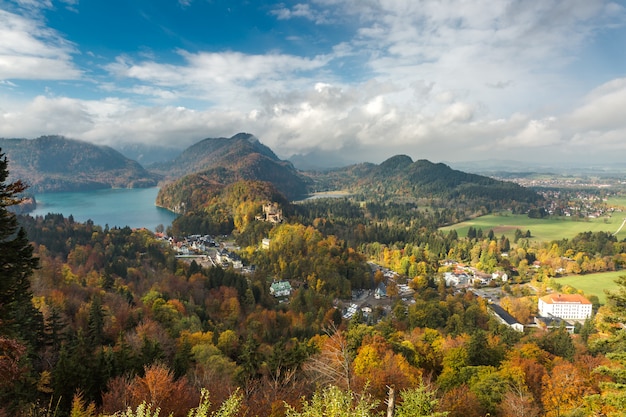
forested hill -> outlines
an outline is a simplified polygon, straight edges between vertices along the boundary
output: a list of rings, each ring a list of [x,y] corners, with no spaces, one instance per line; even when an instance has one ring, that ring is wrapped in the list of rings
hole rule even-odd
[[[487,177],[455,170],[442,163],[433,163],[427,160],[414,161],[407,155],[397,155],[385,161],[379,165],[368,163],[354,165],[321,173],[309,173],[317,190],[343,189],[356,194],[384,200],[413,200],[424,198],[445,201],[469,201],[508,206],[512,203],[527,204],[534,204],[542,200],[542,197],[533,191],[511,182],[500,181]]]
[[[306,194],[308,190],[306,177],[297,171],[290,162],[280,160],[271,149],[260,143],[252,134],[240,133],[230,138],[211,138],[205,139],[189,148],[171,162],[156,164],[150,167],[155,172],[173,179],[180,178],[164,188],[164,193],[179,188],[183,188],[195,193],[201,192],[197,187],[208,187],[216,189],[243,180],[263,181],[271,183],[282,193],[289,198],[293,199]],[[178,202],[186,201],[184,197]]]
[[[257,154],[269,160],[290,166],[290,163],[281,161],[270,148],[264,145],[253,135],[246,133],[239,133],[229,138],[206,138],[184,150],[180,155],[170,161],[152,164],[149,169],[170,178],[178,178],[186,175],[205,171],[212,168],[224,166],[231,167],[238,167],[242,165],[242,160],[253,154]]]
[[[44,136],[36,139],[0,139],[0,148],[6,154],[11,166],[11,177],[21,179],[30,185],[30,191],[37,192],[90,190],[116,187],[129,188],[137,188],[155,186],[159,177],[147,171],[138,163],[125,157],[117,151],[109,147],[96,145],[59,136]]]

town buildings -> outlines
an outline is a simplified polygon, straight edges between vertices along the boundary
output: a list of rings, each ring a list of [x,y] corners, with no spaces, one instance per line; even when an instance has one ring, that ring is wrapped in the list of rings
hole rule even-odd
[[[577,294],[567,294],[553,293],[539,298],[538,305],[539,315],[543,317],[557,317],[563,319],[584,320],[590,318],[592,314],[592,306],[591,302],[581,295]]]

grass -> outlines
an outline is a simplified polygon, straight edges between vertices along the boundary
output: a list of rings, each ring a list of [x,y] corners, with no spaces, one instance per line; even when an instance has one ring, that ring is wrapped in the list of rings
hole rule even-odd
[[[518,215],[505,212],[483,216],[443,228],[443,231],[456,230],[459,236],[465,237],[470,226],[482,230],[485,235],[489,230],[493,230],[496,237],[505,236],[513,241],[515,230],[520,229],[523,233],[530,229],[533,240],[548,241],[564,239],[570,239],[582,232],[596,232],[601,231],[613,233],[617,231],[625,218],[626,213],[616,213],[609,217],[578,220],[568,217],[540,219],[532,219],[525,215]],[[616,236],[620,241],[626,238],[626,225]]]
[[[621,196],[619,197],[613,197],[609,198],[607,202],[609,206],[614,206],[622,209],[622,210],[626,209],[626,198],[625,196]]]
[[[594,295],[598,296],[600,303],[605,305],[606,301],[606,295],[605,291],[609,291],[617,289],[615,281],[619,276],[626,275],[626,271],[621,270],[619,271],[615,271],[583,275],[575,275],[555,279],[556,282],[562,285],[568,285],[582,291],[588,295]]]

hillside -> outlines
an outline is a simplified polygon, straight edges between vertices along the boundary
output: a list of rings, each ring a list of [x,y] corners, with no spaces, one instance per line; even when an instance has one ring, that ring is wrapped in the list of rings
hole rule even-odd
[[[442,163],[435,163],[425,160],[414,161],[407,155],[398,155],[388,159],[379,165],[368,163],[359,164],[320,173],[308,173],[314,185],[315,191],[335,190],[340,189],[374,199],[414,201],[420,199],[438,199],[442,201],[461,200],[469,200],[491,204],[502,204],[506,206],[513,202],[531,204],[541,201],[542,197],[533,191],[511,182],[500,181],[487,177],[455,170]]]
[[[119,187],[124,188],[132,188],[151,187],[157,184],[158,176],[147,171],[138,163],[125,157],[110,147],[94,145],[86,142],[57,136],[44,136],[33,140],[23,139],[0,139],[0,147],[10,161],[12,178],[19,178],[29,184],[31,192],[44,192],[90,190]]]
[[[172,161],[167,163],[154,164],[149,168],[153,171],[175,181],[163,188],[163,193],[170,193],[177,188],[178,199],[165,196],[159,196],[159,201],[168,201],[175,205],[190,200],[193,193],[205,193],[197,187],[217,189],[241,180],[248,180],[269,182],[288,198],[294,199],[307,193],[307,180],[289,162],[280,160],[269,148],[262,144],[252,135],[244,133],[240,133],[230,138],[208,138],[188,148]]]
[[[290,164],[279,159],[270,148],[264,145],[253,135],[246,133],[239,133],[229,138],[207,138],[189,147],[171,161],[156,163],[149,166],[150,170],[171,178],[178,178],[190,174],[205,171],[211,168],[222,166],[236,167],[242,165],[242,159],[251,154],[258,154],[270,160],[288,165]]]

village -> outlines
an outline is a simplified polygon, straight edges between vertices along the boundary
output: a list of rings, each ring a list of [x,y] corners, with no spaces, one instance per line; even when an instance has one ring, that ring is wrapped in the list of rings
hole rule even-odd
[[[592,315],[592,303],[581,295],[552,293],[539,298],[537,307],[538,313],[530,323],[521,323],[500,306],[500,299],[506,295],[501,287],[509,281],[508,275],[500,270],[489,274],[449,259],[440,262],[443,272],[439,278],[447,287],[454,288],[456,293],[471,292],[476,296],[485,300],[492,314],[498,321],[519,332],[535,328],[555,328],[564,327],[572,334],[577,323],[581,324]],[[372,273],[372,283],[377,272],[384,278],[374,285],[372,289],[353,289],[351,300],[335,300],[334,307],[341,311],[342,319],[351,320],[356,317],[366,323],[370,324],[375,323],[392,313],[392,307],[401,300],[407,306],[415,303],[414,291],[407,283],[407,278],[389,269],[370,261],[369,265]],[[245,275],[255,273],[255,265],[245,265],[236,251],[240,250],[228,236],[191,235],[178,239],[161,236],[177,253],[177,258],[189,262],[195,261],[202,268],[220,267],[226,269],[231,268]],[[294,291],[292,283],[287,280],[274,280],[268,278],[269,293],[275,298],[279,304],[288,303]],[[256,220],[279,222],[283,220],[275,210],[267,208],[264,212],[265,217]],[[271,242],[269,238],[263,238],[259,250],[268,249]]]

